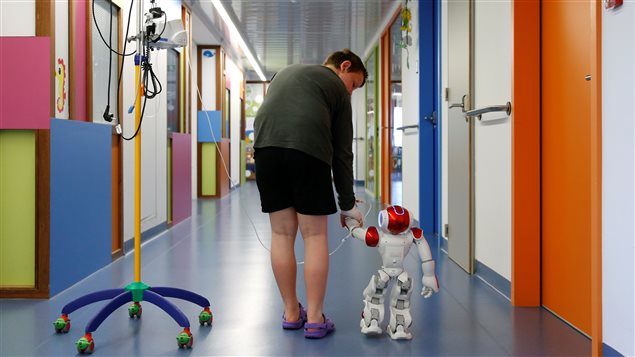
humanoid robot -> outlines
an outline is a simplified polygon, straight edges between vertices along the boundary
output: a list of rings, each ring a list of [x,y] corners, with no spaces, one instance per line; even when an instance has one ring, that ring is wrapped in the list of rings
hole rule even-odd
[[[419,256],[422,262],[423,273],[421,294],[426,298],[439,291],[438,281],[435,272],[435,265],[430,248],[420,228],[412,227],[412,218],[408,210],[400,206],[394,205],[380,211],[378,221],[380,230],[372,226],[365,228],[359,226],[359,222],[351,218],[347,218],[345,222],[353,237],[363,241],[370,247],[377,247],[382,259],[382,266],[376,274],[372,276],[368,285],[363,291],[364,301],[364,307],[360,324],[362,334],[382,334],[381,324],[384,317],[384,301],[390,284],[394,281],[390,299],[390,319],[387,330],[392,339],[411,339],[410,326],[412,322],[410,311],[410,297],[413,287],[413,281],[404,267],[404,261],[413,243],[416,245]]]

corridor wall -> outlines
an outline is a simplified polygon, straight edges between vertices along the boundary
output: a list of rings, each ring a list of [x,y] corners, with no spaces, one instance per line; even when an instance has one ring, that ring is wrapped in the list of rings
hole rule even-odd
[[[35,15],[35,4],[26,2],[0,2],[1,27],[0,32],[0,52],[2,56],[0,63],[0,91],[3,95],[0,99],[0,294],[4,297],[48,297],[48,266],[38,270],[38,264],[48,259],[48,223],[39,225],[38,217],[47,222],[48,214],[40,203],[48,198],[41,189],[46,187],[43,182],[38,180],[38,174],[44,174],[44,160],[38,160],[40,138],[47,135],[50,124],[50,85],[51,43],[48,37],[36,36]]]

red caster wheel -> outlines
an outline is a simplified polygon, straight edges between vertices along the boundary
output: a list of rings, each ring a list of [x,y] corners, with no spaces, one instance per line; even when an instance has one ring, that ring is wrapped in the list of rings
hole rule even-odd
[[[201,326],[205,326],[206,325],[210,326],[212,325],[213,317],[212,313],[209,307],[206,307],[199,315],[199,321]]]
[[[130,318],[141,318],[142,312],[142,308],[139,302],[135,302],[129,306],[128,309],[129,314]]]
[[[70,320],[66,314],[63,314],[53,323],[56,333],[67,333],[70,329],[71,325]]]
[[[77,349],[80,354],[89,354],[93,352],[94,350],[94,341],[93,341],[91,333],[87,333],[77,341],[76,344]]]
[[[189,329],[190,328],[184,328],[184,329],[176,338],[179,348],[187,349],[185,348],[191,348],[193,343],[193,337]]]

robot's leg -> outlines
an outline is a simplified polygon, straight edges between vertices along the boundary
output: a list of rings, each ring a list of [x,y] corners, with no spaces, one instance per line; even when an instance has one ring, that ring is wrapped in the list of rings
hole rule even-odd
[[[412,290],[412,280],[408,275],[408,273],[404,271],[398,276],[397,281],[392,290],[391,295],[391,311],[390,322],[388,328],[388,333],[392,339],[411,339],[412,335],[409,329],[412,322],[412,318],[410,312],[410,297]]]
[[[386,293],[386,289],[390,278],[386,273],[381,270],[379,270],[377,275],[373,275],[368,285],[363,291],[364,299],[364,308],[362,314],[362,318],[360,322],[361,332],[364,334],[381,334],[382,332],[380,325],[384,317],[384,298]]]

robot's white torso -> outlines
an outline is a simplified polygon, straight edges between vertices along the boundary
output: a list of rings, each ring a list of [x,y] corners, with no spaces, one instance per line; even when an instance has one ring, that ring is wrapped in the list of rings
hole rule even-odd
[[[404,261],[413,243],[413,237],[409,234],[404,234],[394,235],[381,232],[379,242],[377,246],[379,252],[382,259],[382,268],[392,278],[396,277],[404,271]]]

